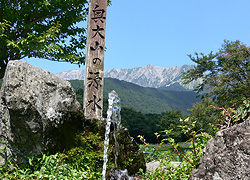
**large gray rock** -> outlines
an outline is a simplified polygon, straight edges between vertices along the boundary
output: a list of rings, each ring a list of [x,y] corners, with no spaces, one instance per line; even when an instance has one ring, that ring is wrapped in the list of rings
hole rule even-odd
[[[82,111],[79,102],[77,102],[75,93],[69,82],[63,80],[54,75],[46,70],[35,67],[25,62],[19,61],[9,61],[0,92],[0,141],[4,141],[4,143],[0,142],[0,149],[5,149],[5,153],[0,153],[0,164],[5,163],[9,158],[13,158],[16,162],[21,163],[25,162],[27,156],[32,156],[40,154],[43,152],[54,152],[63,150],[69,148],[73,145],[73,139],[75,134],[82,125]]]
[[[234,180],[238,179],[243,180],[250,180],[250,119],[247,119],[246,121],[240,124],[235,125],[227,129],[217,132],[214,139],[209,140],[205,149],[204,148],[204,153],[201,159],[201,163],[197,169],[192,171],[192,176],[188,179],[193,180]]]

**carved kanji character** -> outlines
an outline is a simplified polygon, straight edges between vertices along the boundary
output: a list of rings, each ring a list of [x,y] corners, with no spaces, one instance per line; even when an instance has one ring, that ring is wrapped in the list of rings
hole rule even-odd
[[[93,100],[89,100],[88,103],[87,107],[91,105],[92,104],[93,104],[92,107],[93,107],[92,110],[95,111],[96,111],[96,107],[97,108],[101,110],[102,109],[100,105],[97,104],[101,101],[101,99],[100,97],[98,101],[97,98],[94,94],[93,96]]]
[[[103,9],[96,9],[100,6],[98,5],[97,4],[94,10],[93,9],[94,15],[95,16],[91,18],[96,22],[98,22],[99,19],[102,23],[103,23],[106,18],[107,17],[104,17],[105,10]]]
[[[93,31],[97,31],[96,32],[92,38],[94,38],[97,34],[103,39],[106,37],[100,33],[100,31],[104,31],[104,28],[100,28],[100,27],[98,24],[96,29],[92,29]]]
[[[102,77],[100,77],[100,73],[99,72],[93,73],[94,72],[89,72],[89,77],[87,78],[88,82],[88,87],[91,87],[92,86],[96,88],[97,90],[99,86],[102,87],[101,80],[102,82]]]
[[[99,48],[102,52],[104,50],[103,46],[100,45],[98,41],[95,41],[95,47],[90,47],[91,52],[92,51],[95,51]]]
[[[99,65],[101,63],[101,59],[99,58],[94,58],[93,60],[93,64],[95,64],[99,61],[100,62]]]

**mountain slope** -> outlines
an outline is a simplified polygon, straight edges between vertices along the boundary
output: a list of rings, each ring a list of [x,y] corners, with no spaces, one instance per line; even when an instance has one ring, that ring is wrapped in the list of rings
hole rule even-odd
[[[160,67],[151,65],[147,65],[147,66],[130,69],[115,69],[109,70],[105,72],[104,76],[117,79],[122,80],[129,82],[145,87],[152,87],[156,88],[163,87],[168,87],[172,85],[177,83],[184,87],[186,89],[192,90],[193,89],[197,86],[199,82],[194,82],[190,84],[186,85],[182,85],[181,81],[182,73],[187,71],[195,67],[192,65],[184,65],[181,67],[176,66],[172,67]]]
[[[84,71],[80,69],[76,70],[72,70],[65,72],[60,72],[56,74],[55,75],[62,79],[67,80],[84,80]]]
[[[193,103],[200,101],[200,99],[196,98],[196,94],[191,91],[165,91],[160,89],[143,87],[139,86],[135,84],[124,81],[121,81],[117,79],[105,78],[104,83],[104,98],[108,98],[108,93],[115,89],[121,99],[121,103],[122,107],[128,107],[140,112],[147,113],[160,113],[164,112],[168,110],[174,109],[176,110],[181,109],[184,114],[188,114],[187,109],[191,108]],[[70,81],[74,88],[78,89],[83,86],[83,81],[79,81],[75,80],[76,81]]]

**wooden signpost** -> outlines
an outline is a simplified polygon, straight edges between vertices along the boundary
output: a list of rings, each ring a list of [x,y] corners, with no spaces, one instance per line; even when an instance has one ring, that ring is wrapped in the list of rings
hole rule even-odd
[[[103,103],[103,94],[104,72],[104,62],[105,42],[106,20],[107,4],[107,0],[90,0],[89,7],[88,26],[86,58],[86,70],[85,79],[84,102],[84,114],[86,118],[93,119],[99,119],[102,117]]]

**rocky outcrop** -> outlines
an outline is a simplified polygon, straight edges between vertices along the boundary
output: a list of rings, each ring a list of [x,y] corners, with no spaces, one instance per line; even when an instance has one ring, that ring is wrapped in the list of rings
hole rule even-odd
[[[234,180],[238,179],[242,180],[246,180],[250,179],[250,119],[247,119],[246,121],[240,124],[235,125],[227,129],[217,132],[214,139],[209,140],[206,147],[204,151],[203,157],[201,159],[201,163],[197,169],[193,170],[191,175],[190,180]]]
[[[98,142],[98,146],[103,147],[100,145],[104,142],[105,126],[107,121],[93,119],[89,120],[84,118],[81,106],[76,99],[76,95],[69,82],[61,79],[46,70],[35,67],[25,62],[19,61],[9,61],[0,92],[0,150],[4,150],[4,152],[0,151],[0,165],[4,164],[7,160],[11,158],[19,164],[27,162],[27,157],[31,157],[46,153],[52,154],[56,152],[66,150],[75,147],[74,139],[77,132],[87,137],[90,132],[95,134],[99,133],[103,139]],[[129,134],[127,128],[122,128],[120,132],[118,141],[120,145],[120,149],[118,161],[118,168],[127,169],[129,174],[134,174],[141,168],[145,170],[146,168],[144,157],[135,141]],[[113,131],[111,130],[110,138],[109,161],[114,160],[114,146]]]
[[[25,162],[27,157],[41,154],[41,152],[54,152],[63,150],[69,148],[73,145],[73,140],[75,133],[82,125],[82,120],[81,107],[79,103],[76,99],[75,93],[69,82],[62,80],[46,70],[35,67],[25,62],[19,61],[9,61],[0,92],[0,142],[0,149],[4,149],[5,153],[1,153],[0,160],[1,165],[10,158],[13,158],[16,162],[21,163]]]

